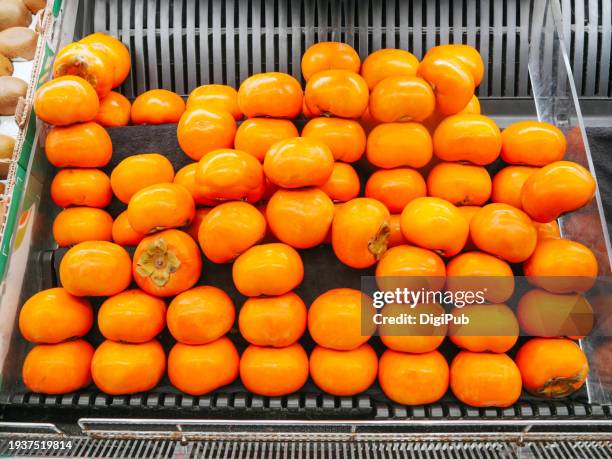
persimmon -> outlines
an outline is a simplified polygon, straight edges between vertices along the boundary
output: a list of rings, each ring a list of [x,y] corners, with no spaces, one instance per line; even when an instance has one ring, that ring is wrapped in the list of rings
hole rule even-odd
[[[511,164],[523,164],[533,166],[544,166],[552,162],[559,161],[564,157],[567,143],[565,136],[561,130],[549,123],[541,121],[520,121],[507,126],[502,132],[502,147],[501,156],[504,161]]]
[[[350,45],[340,42],[320,42],[312,45],[304,52],[301,62],[301,69],[303,77],[307,81],[316,73],[326,70],[338,70],[342,69],[354,72],[359,72],[361,61],[359,56],[355,50]]]
[[[256,202],[263,196],[265,184],[264,179],[264,170],[260,162],[252,155],[243,151],[230,149],[217,149],[207,153],[199,160],[195,178],[195,184],[205,198],[216,200],[237,200],[244,199],[250,202]]]
[[[39,292],[30,297],[23,305],[19,314],[19,329],[24,338],[31,342],[53,344],[77,337],[81,337],[88,333],[93,323],[93,310],[89,300],[72,295],[62,288],[51,288]]]
[[[386,49],[380,49],[370,54],[364,61],[361,68],[361,74],[367,84],[370,91],[381,81],[389,77],[404,76],[412,77],[416,75],[419,63],[418,59],[411,53],[405,50],[388,48]]]
[[[391,214],[389,221],[389,232],[387,242],[388,249],[396,246],[401,245],[407,244],[407,241],[403,235],[401,231],[401,223],[400,225],[401,218],[401,214]]]
[[[443,322],[437,326],[430,323],[425,324],[418,321],[414,323],[400,323],[403,313],[417,317],[421,315],[430,315],[441,319],[445,315],[445,310],[441,305],[434,303],[404,304],[387,304],[382,310],[378,331],[381,340],[386,347],[396,351],[420,354],[436,350],[444,341],[448,326]]]
[[[127,209],[128,222],[137,233],[145,234],[169,228],[176,228],[189,225],[195,216],[195,204],[192,196],[187,189],[182,186],[171,183],[158,183],[141,189],[132,195],[129,201]]]
[[[295,343],[289,346],[281,348],[263,347],[252,345],[248,346],[242,354],[240,361],[240,377],[247,390],[257,395],[272,396],[286,395],[297,391],[306,383],[309,373],[309,364],[307,354],[299,343]]]
[[[131,120],[134,125],[145,124],[153,124],[176,123],[181,119],[186,107],[185,103],[179,95],[171,91],[163,89],[153,89],[142,93],[133,101],[131,109]]]
[[[369,162],[378,167],[388,169],[406,166],[417,168],[421,168],[429,163],[433,154],[432,138],[426,128],[417,123],[386,123],[375,126],[370,133],[367,140],[366,155]]]
[[[122,246],[135,246],[143,239],[145,235],[137,232],[131,226],[127,215],[127,211],[123,211],[114,221],[111,229],[112,241]]]
[[[266,219],[256,207],[246,202],[227,202],[212,209],[203,219],[198,232],[198,241],[206,257],[216,263],[224,263],[231,262],[242,253],[264,238],[266,231]]]
[[[369,91],[365,80],[357,73],[347,70],[326,70],[314,74],[307,82],[304,95],[309,110],[316,116],[334,116],[342,118],[356,119],[362,116],[368,105]]]
[[[54,219],[52,230],[54,239],[60,247],[70,246],[85,241],[111,241],[112,237],[112,231],[113,219],[106,211],[97,208],[81,207],[72,207],[61,211]]]
[[[300,136],[296,126],[290,121],[282,119],[254,118],[245,120],[241,123],[236,132],[234,142],[235,149],[247,152],[254,156],[262,163],[267,152],[272,145],[279,141]]]
[[[272,296],[285,294],[297,287],[303,281],[304,269],[302,259],[297,251],[288,245],[281,243],[271,243],[253,246],[239,256],[233,264],[232,273],[234,283],[238,291],[244,295],[249,297],[265,295]]]
[[[388,398],[403,405],[421,405],[435,402],[443,397],[449,387],[449,368],[445,359],[438,351],[434,351],[420,354],[410,354],[387,349],[379,359],[378,380],[383,391]]]
[[[464,317],[469,321],[464,324],[450,323],[448,331],[449,339],[460,348],[473,352],[486,352],[503,353],[508,351],[516,344],[519,334],[519,323],[513,311],[506,304],[469,304],[461,308],[455,307],[451,313],[457,318]]]
[[[529,177],[539,169],[534,167],[524,166],[507,166],[495,174],[492,181],[492,186],[491,201],[494,202],[508,204],[519,209],[522,209],[521,195],[523,186]]]
[[[434,111],[436,103],[434,93],[430,85],[424,79],[414,76],[396,76],[383,79],[372,89],[369,100],[369,108],[371,116],[377,121],[389,123],[394,122],[421,122],[427,119]]]
[[[96,169],[69,169],[61,169],[55,176],[51,184],[50,191],[53,202],[59,207],[64,208],[71,206],[83,206],[101,208],[108,206],[112,199],[113,194],[109,177],[103,171]]]
[[[113,63],[114,67],[112,87],[116,87],[122,84],[128,75],[131,67],[131,62],[129,50],[121,41],[116,38],[100,32],[96,32],[87,36],[80,40],[81,43],[89,44],[94,48],[99,48],[105,51]]]
[[[115,243],[104,241],[85,241],[77,244],[68,250],[61,259],[59,271],[60,281],[65,290],[69,293],[76,296],[112,296],[126,289],[132,280],[131,265],[131,260],[127,251]]]
[[[239,317],[239,327],[241,335],[250,343],[260,346],[285,347],[294,343],[302,337],[307,325],[307,309],[301,298],[292,291],[281,296],[251,298],[247,299],[240,310]]]
[[[202,266],[202,260],[198,246],[188,234],[178,230],[170,229],[145,237],[138,245],[134,254],[132,268],[135,282],[143,290],[151,295],[165,297],[176,295],[192,287],[200,277]]]
[[[111,340],[132,343],[143,343],[151,340],[164,330],[166,323],[166,306],[163,300],[148,294],[139,289],[130,289],[113,296],[105,300],[98,311],[97,321],[100,332],[106,338]]]
[[[583,386],[589,372],[589,364],[584,353],[574,341],[566,339],[542,338],[533,338],[523,345],[517,353],[515,359],[522,377],[523,386],[525,390],[533,395],[551,399],[567,397]]]
[[[341,161],[349,163],[353,163],[361,158],[365,150],[366,144],[366,135],[362,127],[357,121],[337,118],[319,117],[310,120],[304,127],[301,136],[318,140],[324,143],[331,151],[336,161]]]
[[[532,255],[537,242],[537,232],[529,216],[519,209],[503,203],[493,203],[482,207],[473,217],[470,224],[470,235],[475,245],[481,250],[499,257],[511,263],[516,263],[524,261]]]
[[[171,162],[163,155],[156,153],[147,153],[129,156],[118,163],[112,171],[110,179],[112,188],[115,195],[121,202],[128,203],[135,193],[149,186],[157,184],[172,182],[174,178],[174,169]]]
[[[523,265],[524,274],[528,277],[529,282],[552,293],[579,293],[588,291],[595,283],[598,272],[598,263],[596,257],[590,249],[581,243],[565,239],[547,239],[539,242],[530,258]]]
[[[445,161],[466,161],[481,166],[490,164],[498,158],[501,150],[501,135],[498,127],[491,119],[483,115],[471,114],[458,114],[444,119],[435,130],[433,137],[433,152],[439,158]]]
[[[302,249],[316,246],[323,242],[330,228],[334,214],[334,206],[330,197],[318,188],[308,188],[297,190],[278,190],[269,200],[266,210],[266,219],[274,235],[281,241],[293,247]]]
[[[365,196],[371,198],[376,199],[384,204],[391,213],[396,213],[401,212],[408,203],[417,198],[427,196],[427,187],[425,181],[419,172],[413,169],[407,168],[398,168],[389,170],[380,170],[373,173],[366,182],[365,191]]]
[[[510,407],[520,398],[522,385],[520,372],[513,360],[505,354],[497,353],[461,351],[453,360],[450,367],[450,386],[453,393],[461,402],[474,407]]]
[[[473,46],[462,44],[445,44],[433,47],[428,50],[425,57],[440,56],[440,57],[451,56],[459,61],[469,70],[473,77],[475,86],[478,86],[482,80],[484,75],[484,64],[479,52]]]
[[[163,377],[166,367],[166,354],[158,341],[154,340],[144,343],[135,344],[123,343],[105,340],[96,350],[91,361],[91,375],[96,386],[102,391],[111,395],[124,395],[147,391],[153,389]]]
[[[545,223],[534,222],[534,225],[537,231],[538,237],[538,242],[545,239],[561,239],[559,224],[554,220],[553,221]]]
[[[461,213],[464,217],[470,226],[473,216],[482,208],[478,206],[459,206],[458,208]],[[471,238],[471,234],[469,234],[466,244],[463,251],[471,250],[475,250],[476,247]]]
[[[33,107],[36,114],[40,119],[47,123],[58,126],[64,126],[82,122],[86,122],[94,120],[98,112],[99,106],[99,99],[93,87],[85,79],[75,76],[63,76],[44,83],[34,94]]]
[[[302,116],[306,119],[311,119],[316,117],[316,116],[307,106],[305,98],[303,98],[302,107]]]
[[[178,171],[174,177],[173,183],[184,187],[188,190],[197,206],[214,206],[217,202],[215,199],[207,197],[204,188],[198,185],[196,181],[196,176],[198,167],[198,163],[192,163],[185,166]],[[199,225],[195,229],[196,236]]]
[[[283,188],[299,188],[307,186],[320,186],[326,183],[332,173],[334,165],[334,158],[330,149],[322,141],[310,138],[297,137],[277,142],[269,149],[264,160],[263,166],[265,174],[270,181]]]
[[[91,383],[91,372],[90,368],[94,349],[90,344],[83,340],[77,340],[56,344],[42,344],[34,347],[27,355],[23,363],[22,374],[24,384],[31,392],[49,394],[63,394],[73,392],[86,387]]]
[[[168,307],[167,318],[168,328],[173,337],[178,341],[185,344],[194,345],[206,344],[215,341],[230,331],[233,325],[235,317],[234,303],[228,295],[220,289],[213,286],[198,286],[181,293],[174,298]]]
[[[386,250],[389,230],[389,224],[390,214],[387,208],[379,201],[369,198],[356,198],[345,203],[337,210],[332,223],[332,248],[340,261],[353,268],[364,268],[374,265]]]
[[[93,168],[106,166],[112,157],[112,141],[107,131],[98,124],[93,122],[55,127],[50,130],[45,141],[45,152],[48,160],[54,167],[72,167]]]
[[[438,197],[446,200],[458,206],[467,205],[479,206],[488,201],[492,190],[492,183],[491,178],[488,172],[484,167],[472,165],[447,162],[442,162],[433,167],[428,176],[427,181],[427,188],[429,196]]]
[[[536,222],[545,223],[555,220],[562,214],[573,211],[582,207],[589,203],[595,194],[596,186],[595,180],[588,170],[576,163],[567,161],[557,161],[543,167],[529,177],[522,188],[521,197],[522,206],[526,213]]]
[[[238,90],[238,105],[243,114],[249,118],[261,117],[284,118],[295,118],[302,112],[303,92],[299,81],[290,75],[278,72],[267,72],[253,75],[243,81]]]
[[[308,329],[311,337],[316,343],[329,349],[344,350],[350,350],[355,349],[368,341],[375,331],[375,325],[373,319],[374,311],[371,298],[358,290],[347,288],[336,288],[319,295],[310,306],[308,310]]]
[[[183,392],[192,395],[200,395],[205,394],[231,383],[238,377],[240,356],[233,343],[225,336],[213,342],[202,345],[188,345],[180,343],[175,343],[168,356],[168,374],[171,384]]]
[[[437,110],[433,110],[435,111],[426,119],[421,122],[428,130],[432,135],[437,127],[446,117],[441,113]],[[476,95],[473,95],[467,105],[461,110],[456,114],[481,114],[481,110],[480,103]]]
[[[236,90],[230,86],[218,84],[208,84],[197,87],[190,93],[186,103],[186,108],[198,107],[211,108],[217,110],[224,110],[228,112],[237,120],[242,119],[243,115],[238,105],[238,94]]]
[[[322,390],[327,393],[338,396],[349,396],[358,394],[368,389],[376,379],[378,371],[378,357],[372,347],[368,344],[363,344],[357,348],[347,351],[332,350],[321,346],[316,346],[311,353],[309,362],[310,374],[315,384]],[[352,375],[348,379],[347,375]]]
[[[198,242],[198,235],[201,224],[204,218],[213,208],[207,207],[197,208],[195,216],[191,224],[185,230],[194,240],[194,241]]]
[[[126,97],[119,93],[112,91],[100,100],[99,108],[94,121],[105,127],[114,127],[127,126],[130,120],[131,106],[130,102]]]
[[[448,257],[455,255],[463,249],[466,243],[469,232],[469,225],[463,216],[453,204],[445,200],[434,197],[421,197],[413,200],[407,204],[401,214],[401,229],[404,236],[409,242],[424,248],[436,251],[442,255]],[[444,231],[438,230],[444,227]]]
[[[196,106],[185,111],[178,122],[177,131],[177,137],[179,145],[183,152],[192,159],[196,161],[200,160],[204,155],[212,151],[219,149],[232,148],[236,131],[236,122],[228,111]]]
[[[95,90],[99,98],[104,98],[111,90],[114,86],[114,63],[106,51],[86,43],[75,42],[67,45],[60,50],[55,57],[53,64],[53,78],[69,75],[74,75],[85,79]]]
[[[399,286],[417,289],[424,288],[430,290],[441,290],[444,286],[446,269],[444,263],[438,254],[433,251],[409,245],[398,245],[386,251],[380,260],[376,268],[376,280],[380,290],[394,290]]]
[[[327,181],[323,185],[319,187],[321,191],[328,195],[333,202],[345,202],[357,197],[360,191],[360,182],[358,174],[351,165],[341,162],[335,162],[331,175]]]

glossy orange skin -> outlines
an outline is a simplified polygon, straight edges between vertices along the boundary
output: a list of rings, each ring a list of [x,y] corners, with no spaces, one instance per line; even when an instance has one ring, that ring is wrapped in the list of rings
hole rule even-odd
[[[350,45],[340,42],[320,42],[312,45],[306,50],[302,57],[301,64],[301,68],[304,79],[308,81],[314,74],[326,70],[346,70],[354,72],[359,72],[361,64],[359,56],[355,50]]]
[[[94,121],[105,127],[113,127],[128,126],[130,119],[131,105],[129,101],[126,97],[119,93],[112,91],[100,100],[99,108]]]
[[[234,142],[234,137],[236,133],[236,122],[229,112],[221,110],[205,107],[196,106],[185,111],[178,122],[177,131],[177,138],[180,146],[184,153],[192,159],[196,161],[200,160],[205,154],[218,149],[231,148]]]
[[[435,130],[433,137],[433,151],[437,157],[445,161],[467,161],[477,165],[488,165],[497,159],[501,150],[501,135],[499,129],[491,119],[483,115],[471,114],[459,114],[454,116],[450,116],[442,121]]]
[[[586,356],[580,348],[574,341],[566,339],[535,338],[530,340],[521,347],[517,353],[515,360],[522,376],[523,386],[527,392],[540,397],[549,398],[562,398],[570,395],[583,386],[589,371],[589,366]]]
[[[362,127],[357,121],[335,118],[317,117],[309,121],[304,127],[302,131],[302,137],[311,138],[318,140],[326,144],[331,151],[336,161],[341,161],[351,163],[359,160],[365,151],[366,141],[366,135]]]
[[[315,74],[307,82],[304,94],[306,104],[314,116],[334,116],[342,118],[356,119],[362,116],[368,106],[369,92],[366,82],[358,73],[346,70],[325,70]]]
[[[146,235],[136,232],[131,226],[127,215],[127,211],[123,211],[114,221],[111,229],[112,241],[122,246],[136,246]]]
[[[309,364],[307,354],[298,342],[289,346],[281,348],[261,347],[253,345],[248,346],[242,354],[240,361],[240,376],[245,388],[254,394],[268,396],[277,396],[286,395],[297,391],[306,383],[309,373]]]
[[[283,140],[300,136],[298,130],[292,122],[288,120],[261,118],[251,118],[241,123],[236,132],[234,142],[234,148],[249,153],[254,156],[262,163],[269,148],[277,142]]]
[[[462,44],[446,44],[430,48],[426,54],[426,57],[439,56],[452,56],[461,62],[471,73],[474,79],[475,86],[479,86],[480,83],[484,75],[484,64],[482,58],[477,50],[473,46]]]
[[[297,190],[278,190],[269,200],[266,210],[266,219],[274,235],[281,241],[295,248],[303,249],[317,246],[323,242],[330,228],[334,214],[334,206],[332,200],[322,191],[316,188],[308,188]]]
[[[502,131],[502,149],[501,156],[504,161],[511,164],[524,164],[532,166],[544,166],[553,162],[562,160],[565,154],[567,143],[564,133],[552,124],[540,121],[522,121],[511,124]]]
[[[376,353],[370,345],[364,344],[354,350],[346,351],[341,351],[325,348],[321,346],[316,346],[311,353],[309,362],[310,374],[315,384],[326,393],[339,396],[349,396],[358,394],[368,389],[376,380],[378,369],[378,358]],[[352,375],[348,379],[347,375]]]
[[[337,210],[332,223],[332,248],[340,261],[353,268],[364,268],[374,265],[387,248],[390,214],[387,208],[379,201],[369,198],[356,198],[345,203]]]
[[[389,123],[376,126],[370,133],[367,140],[366,156],[369,162],[378,167],[388,169],[405,166],[416,168],[422,167],[429,163],[433,154],[433,146],[432,139],[426,128],[417,123]]]
[[[517,366],[507,354],[489,353],[478,353],[466,351],[461,351],[453,360],[450,367],[450,386],[453,393],[461,402],[474,407],[507,407],[513,405],[521,395],[521,375]]]
[[[83,206],[101,208],[108,206],[110,203],[113,195],[109,178],[103,171],[96,169],[61,169],[55,176],[51,184],[50,190],[52,199],[57,206],[64,208],[71,206]]]
[[[121,201],[128,204],[132,196],[137,192],[149,186],[157,184],[172,182],[174,178],[174,169],[170,161],[163,155],[156,153],[149,153],[145,154],[133,155],[122,160],[113,170],[110,177],[112,189],[116,197]]]
[[[479,206],[488,201],[492,190],[492,183],[491,178],[485,167],[447,162],[442,162],[433,167],[428,176],[427,181],[427,188],[429,196],[438,197],[446,200],[458,206],[466,205]]]
[[[374,119],[380,122],[422,122],[432,115],[436,103],[434,93],[430,85],[424,79],[414,76],[396,76],[386,78],[378,83],[372,90],[369,100],[369,107],[370,113]]]
[[[143,124],[154,124],[175,123],[179,122],[186,108],[185,102],[178,94],[164,89],[153,89],[140,94],[132,103],[131,112],[131,122],[136,125]]]
[[[370,91],[381,81],[389,77],[404,76],[412,77],[416,75],[419,63],[418,59],[411,53],[405,50],[388,48],[378,50],[370,54],[364,61],[361,70],[361,74],[367,84]]]
[[[482,207],[476,206],[460,206],[458,208],[470,226],[472,220],[475,215]],[[470,234],[468,235],[468,239],[464,248],[464,251],[470,250],[474,250],[477,248],[473,242]]]
[[[66,291],[75,296],[112,296],[126,289],[132,280],[130,256],[125,249],[114,243],[103,241],[86,241],[75,245],[64,254],[60,264],[60,281]]]
[[[198,163],[192,163],[185,166],[178,171],[174,177],[173,183],[185,187],[193,197],[196,206],[214,206],[217,202],[215,199],[209,198],[205,195],[203,188],[196,183],[196,175],[198,167]],[[196,239],[197,237],[197,232],[199,225],[195,229]]]
[[[449,383],[449,367],[443,356],[437,351],[420,354],[411,354],[390,350],[386,350],[379,360],[378,381],[386,396],[395,402],[405,405],[421,405],[436,402],[446,393]]]
[[[334,165],[334,158],[332,153],[325,143],[316,139],[299,137],[278,141],[267,152],[263,165],[265,176],[273,183],[283,188],[299,188],[307,186],[320,186],[326,183],[332,173]]]
[[[235,316],[234,304],[228,295],[220,289],[212,286],[197,286],[176,296],[169,305],[167,316],[168,329],[174,338],[179,342],[190,345],[198,345],[210,343],[218,339],[230,331],[234,322]]]
[[[360,191],[360,180],[358,175],[354,168],[349,164],[335,161],[331,176],[323,186],[318,187],[331,198],[335,202],[345,202],[357,197]]]
[[[506,304],[471,304],[461,308],[453,308],[452,314],[457,317],[463,315],[469,319],[469,323],[460,325],[450,324],[448,333],[451,341],[460,348],[473,352],[486,352],[503,353],[508,351],[517,343],[519,332],[519,323],[512,310]]]
[[[538,235],[538,242],[545,239],[559,239],[561,238],[559,225],[556,221],[552,221],[547,223],[542,223],[534,222],[534,227],[535,225]]]
[[[91,374],[90,367],[94,349],[90,344],[83,340],[76,340],[57,344],[36,346],[28,353],[24,361],[22,372],[23,382],[29,390],[36,393],[55,394],[63,394],[73,392],[86,387],[91,383]]]
[[[93,308],[87,299],[76,297],[70,294],[64,288],[51,288],[37,293],[29,298],[23,305],[19,314],[19,329],[24,338],[30,342],[54,344],[76,337],[81,337],[88,333],[93,323]]]
[[[401,214],[401,229],[404,236],[409,242],[424,248],[436,251],[443,256],[449,257],[457,254],[464,248],[469,232],[469,226],[464,217],[454,205],[442,199],[434,197],[423,197],[415,199],[406,205]],[[439,228],[444,228],[444,231],[439,231]]]
[[[584,245],[577,242],[565,239],[547,239],[539,242],[532,255],[523,265],[524,274],[529,277],[529,282],[546,290],[553,293],[560,293],[587,292],[593,285],[598,272],[598,262],[592,251]]]
[[[395,289],[398,285],[398,277],[407,277],[406,282],[401,282],[401,287],[412,286],[419,289],[424,288],[434,290],[441,290],[444,286],[446,269],[443,261],[435,252],[422,248],[409,245],[399,245],[386,251],[378,263],[375,274],[377,278],[377,283],[380,290]],[[424,276],[423,280],[416,279],[414,278]]]
[[[102,391],[111,395],[123,395],[147,391],[153,389],[163,377],[166,367],[166,356],[162,347],[158,341],[154,340],[145,343],[137,344],[120,343],[106,340],[96,349],[91,362],[91,372],[94,383]]]
[[[439,112],[438,110],[434,110],[431,116],[421,122],[428,130],[432,135],[437,127],[446,117]],[[481,114],[481,110],[480,103],[476,95],[473,95],[468,104],[460,111],[456,114]]]
[[[190,225],[185,230],[194,240],[194,241],[198,242],[198,235],[200,226],[204,218],[213,208],[209,207],[204,207],[200,208],[196,208],[196,213],[194,219]]]
[[[517,208],[522,209],[521,195],[523,186],[529,177],[539,169],[534,167],[522,166],[507,166],[499,171],[493,178],[492,185],[491,201],[495,202],[508,204]]]
[[[522,206],[525,211],[535,221],[543,223],[555,220],[562,214],[573,211],[582,207],[589,203],[595,194],[596,186],[595,180],[588,170],[576,163],[567,161],[558,161],[545,166],[530,176],[523,186],[521,197]]]
[[[166,306],[164,301],[146,293],[139,289],[131,289],[120,293],[105,300],[98,311],[97,321],[101,334],[109,340],[131,343],[143,343],[151,340],[164,330],[166,323]]]
[[[202,268],[202,260],[198,246],[188,234],[178,230],[170,229],[145,237],[138,245],[134,254],[132,267],[135,283],[143,290],[151,295],[163,297],[174,296],[192,287],[199,280]],[[170,271],[167,282],[159,286],[150,276],[139,273],[137,269],[145,252],[162,241],[166,244],[168,253],[172,253],[180,261],[180,265],[176,270]],[[163,268],[168,269],[168,260],[162,257],[158,262],[163,263]]]
[[[252,155],[243,151],[228,149],[217,149],[205,154],[198,163],[195,178],[195,184],[205,198],[216,200],[246,200],[250,202],[256,202],[263,196],[265,184],[264,170],[260,162]]]
[[[93,87],[84,79],[74,76],[63,76],[44,83],[34,94],[33,107],[37,116],[46,123],[58,126],[64,126],[76,123],[94,120],[98,112],[99,106],[99,99]]]
[[[95,48],[100,48],[106,52],[114,65],[114,69],[112,87],[117,87],[124,81],[130,72],[131,64],[130,54],[128,48],[120,41],[116,38],[105,34],[101,32],[97,32],[87,36],[80,40],[80,43],[90,44]]]
[[[396,168],[398,169],[382,170],[374,172],[366,182],[365,191],[365,196],[371,198],[376,199],[383,203],[391,213],[400,213],[409,202],[419,197],[423,197],[427,195],[427,187],[423,178],[419,172],[413,169],[407,168]]]
[[[81,77],[90,83],[97,93],[98,97],[103,98],[110,93],[113,86],[114,70],[114,63],[110,57],[105,51],[86,43],[79,43],[78,42],[68,44],[58,52],[53,63],[53,77],[56,78],[67,75],[73,75]]]
[[[280,296],[251,298],[245,302],[240,310],[239,319],[239,328],[241,334],[249,343],[260,346],[285,347],[294,343],[302,337],[307,325],[307,309],[300,297],[292,292]]]
[[[128,222],[137,233],[146,234],[165,229],[182,227],[190,224],[195,215],[195,204],[192,196],[187,189],[182,186],[171,183],[160,183],[145,187],[136,192],[130,199],[127,209]]]
[[[536,246],[537,240],[537,232],[529,216],[522,211],[506,204],[494,203],[482,207],[474,216],[470,224],[470,235],[475,245],[481,250],[499,257],[511,263],[516,263],[524,261],[531,256]]]
[[[176,388],[190,395],[200,395],[205,394],[231,383],[238,377],[240,356],[233,343],[227,337],[223,337],[208,344],[193,346],[180,343],[175,344],[168,355],[168,375],[171,382]]]
[[[245,251],[262,240],[266,233],[266,219],[258,209],[249,203],[239,202],[229,202],[219,205],[211,210],[203,219],[198,232],[198,240],[201,248],[207,258],[216,263],[226,263],[232,261]]]
[[[211,108],[217,110],[223,110],[227,111],[237,120],[242,119],[243,115],[238,105],[238,94],[236,90],[230,86],[217,84],[209,84],[195,88],[189,95],[186,105],[187,109],[198,106],[198,107]]]
[[[112,231],[113,219],[107,212],[101,209],[84,207],[72,207],[61,211],[54,219],[52,231],[55,240],[60,247],[65,247],[86,241],[111,241],[112,237]]]
[[[452,259],[447,265],[447,291],[484,291],[484,298],[491,303],[504,303],[511,297],[514,291],[514,278],[512,269],[507,262],[492,255],[475,251],[461,254]]]
[[[401,245],[407,244],[407,241],[403,235],[401,231],[401,223],[400,225],[401,218],[401,214],[391,214],[389,221],[389,233],[387,243],[388,249],[396,246]]]
[[[269,72],[252,75],[242,82],[238,91],[238,105],[243,114],[249,118],[261,117],[284,118],[295,118],[302,112],[303,92],[300,83],[290,75],[278,72]]]
[[[64,127],[54,127],[48,134],[45,143],[45,152],[48,160],[54,167],[71,167],[94,168],[106,166],[112,157],[112,142],[106,130],[96,123],[88,122]]]

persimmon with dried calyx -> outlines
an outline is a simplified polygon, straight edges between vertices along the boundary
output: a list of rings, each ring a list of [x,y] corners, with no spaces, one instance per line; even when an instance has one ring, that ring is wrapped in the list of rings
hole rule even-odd
[[[34,96],[33,107],[36,114],[41,120],[52,125],[63,126],[81,122],[86,122],[94,120],[99,110],[99,99],[93,87],[85,79],[75,76],[63,76],[44,83],[36,92]]]
[[[428,82],[421,78],[414,76],[395,76],[383,79],[372,89],[369,100],[369,110],[372,117],[379,122],[422,122],[433,114],[436,103],[434,93]]]
[[[105,127],[114,127],[127,126],[130,121],[131,105],[129,101],[126,97],[119,93],[112,91],[100,100],[100,105],[94,121]]]
[[[124,203],[128,203],[133,195],[144,188],[152,185],[172,182],[174,178],[174,169],[171,162],[163,155],[156,153],[147,153],[129,156],[118,163],[113,170],[110,178],[113,191],[116,197]]]
[[[238,107],[247,118],[261,117],[284,118],[295,118],[302,112],[303,92],[299,81],[290,75],[278,72],[268,72],[253,75],[244,80],[238,89]]]
[[[235,120],[239,120],[243,118],[243,114],[238,105],[238,94],[236,90],[230,86],[217,84],[208,84],[197,87],[190,93],[186,103],[186,108],[199,107],[210,108],[218,110],[224,110],[228,112],[233,116]]]
[[[357,197],[360,191],[360,182],[358,174],[351,165],[341,162],[335,162],[330,178],[324,184],[319,187],[319,189],[329,196],[334,202],[345,202]]]
[[[416,76],[419,63],[418,59],[411,53],[405,50],[388,48],[378,50],[370,54],[364,61],[360,72],[367,84],[370,91],[381,81],[388,77],[405,76],[411,77]]]
[[[431,57],[438,56],[442,57],[447,56],[451,56],[459,61],[469,70],[473,77],[475,86],[478,86],[482,80],[484,75],[484,63],[477,49],[469,45],[461,44],[445,44],[433,47],[428,50],[425,57]]]
[[[346,70],[324,70],[313,75],[307,82],[304,94],[306,104],[314,116],[334,116],[342,118],[356,119],[362,116],[368,105],[369,91],[365,80],[357,73]]]
[[[314,44],[308,48],[302,56],[301,65],[301,69],[303,77],[307,81],[315,74],[321,71],[328,70],[346,70],[354,72],[359,72],[361,64],[359,56],[355,50],[350,45],[340,42],[320,42]]]
[[[70,246],[85,241],[110,241],[112,238],[112,231],[113,219],[106,211],[97,208],[81,207],[73,207],[63,210],[55,217],[52,229],[54,239],[60,247]]]
[[[236,132],[234,140],[234,148],[238,150],[244,151],[254,156],[262,163],[267,152],[272,145],[279,141],[300,136],[299,132],[293,123],[289,120],[281,119],[259,118],[252,118],[246,120],[241,123]]]
[[[55,127],[49,132],[45,141],[45,152],[48,160],[54,167],[71,167],[94,168],[103,167],[107,165],[112,155],[112,141],[107,131],[98,124],[93,122]]]
[[[179,95],[171,91],[163,89],[154,89],[142,93],[133,101],[131,109],[131,120],[134,125],[147,124],[155,124],[174,123],[179,122],[185,110],[185,103]]]
[[[114,65],[113,80],[112,87],[117,87],[126,79],[130,71],[131,65],[131,61],[128,48],[120,41],[116,38],[100,32],[96,32],[87,36],[80,40],[80,43],[85,43],[90,45],[94,48],[98,48],[103,50],[107,53]]]
[[[136,232],[131,226],[127,215],[127,211],[123,211],[114,221],[111,229],[112,241],[122,246],[136,246],[146,235]]]
[[[520,121],[510,125],[503,130],[501,135],[502,139],[502,147],[501,156],[504,161],[511,164],[523,164],[531,166],[544,166],[550,163],[563,159],[566,149],[567,142],[562,131],[550,123],[539,121]]]
[[[98,208],[103,208],[109,205],[112,199],[113,194],[109,177],[102,171],[98,169],[69,169],[61,169],[55,176],[52,181],[50,189],[51,197],[54,203],[58,206],[64,208],[71,206],[84,206]]]
[[[417,198],[427,196],[427,187],[425,181],[420,173],[414,169],[406,168],[397,168],[388,170],[379,170],[375,172],[368,178],[365,188],[365,195],[366,197],[375,199],[383,203],[391,213],[400,213],[408,203]]]
[[[376,281],[380,290],[394,290],[398,287],[410,287],[415,290],[422,289],[438,291],[444,287],[446,269],[441,257],[433,251],[409,245],[398,245],[386,251],[381,258],[376,268]]]
[[[365,150],[366,144],[366,134],[358,121],[338,118],[318,117],[310,120],[304,127],[301,132],[302,137],[310,138],[318,140],[326,144],[331,151],[335,160],[349,163],[353,163],[361,158]]]
[[[135,282],[143,290],[151,295],[163,297],[174,296],[192,287],[200,277],[202,266],[202,260],[198,246],[188,234],[178,230],[170,229],[145,237],[138,245],[133,257],[132,268]]]
[[[535,167],[523,166],[507,166],[495,174],[492,181],[492,186],[491,201],[494,202],[508,204],[519,209],[522,209],[521,195],[523,186],[528,179],[532,175],[539,169]]]
[[[233,146],[236,129],[236,122],[229,112],[222,110],[195,106],[185,111],[180,117],[177,128],[177,137],[179,145],[183,152],[192,159],[196,161],[200,160],[204,155],[212,151],[219,149],[231,148]]]
[[[465,164],[461,164],[448,162],[443,162],[438,164],[429,172],[427,180],[427,188],[429,196],[438,197],[446,200],[457,206],[468,205],[478,206],[483,204],[488,201],[491,194],[492,186],[491,178],[488,172],[484,167]]]
[[[427,165],[432,158],[433,152],[432,138],[427,130],[419,123],[385,123],[377,126],[369,133],[367,140],[366,155],[369,162],[378,167],[388,169],[406,166],[417,168]]]

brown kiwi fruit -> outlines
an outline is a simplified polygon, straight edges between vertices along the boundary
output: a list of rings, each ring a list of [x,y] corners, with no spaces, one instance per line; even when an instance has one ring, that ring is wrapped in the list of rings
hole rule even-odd
[[[0,30],[4,30],[8,28],[19,26],[26,27],[30,25],[32,20],[32,15],[22,0],[0,0]]]
[[[10,76],[0,76],[0,115],[14,115],[20,97],[25,97],[28,89],[28,84],[23,80],[19,78]]]
[[[0,32],[0,53],[11,59],[20,58],[28,60],[33,59],[36,51],[38,36],[36,32],[26,27],[13,27]]]
[[[0,54],[0,76],[8,76],[12,75],[14,69],[13,66],[12,62],[7,57],[2,54]]]
[[[4,179],[8,176],[9,162],[2,162],[1,160],[8,160],[12,159],[15,143],[15,139],[12,137],[4,134],[0,134],[0,175],[0,179]]]
[[[33,13],[35,13],[44,8],[45,8],[46,4],[46,0],[22,0],[26,7]]]

